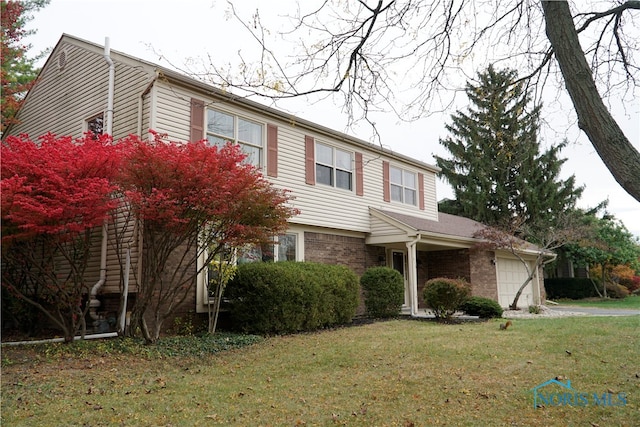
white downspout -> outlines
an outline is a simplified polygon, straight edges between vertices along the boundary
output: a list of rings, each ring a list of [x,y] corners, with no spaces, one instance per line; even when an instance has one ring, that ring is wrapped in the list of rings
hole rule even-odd
[[[110,56],[110,40],[107,36],[105,39],[104,54],[104,58],[109,67],[108,86],[107,107],[106,111],[105,126],[105,133],[112,136],[113,118],[113,111],[115,84],[115,66]]]
[[[417,285],[417,268],[416,245],[421,239],[421,235],[419,232],[413,241],[406,242],[408,257],[409,289],[410,297],[410,316],[417,316],[418,310]]]
[[[95,322],[103,319],[97,315],[97,309],[101,306],[100,302],[97,298],[97,294],[99,290],[104,284],[106,280],[107,248],[108,238],[108,224],[106,220],[103,224],[100,265],[100,274],[98,282],[92,288],[90,292],[90,299],[89,303],[90,311],[90,316]],[[105,133],[112,136],[113,120],[114,89],[115,87],[115,66],[110,56],[110,39],[105,37],[104,58],[109,67],[107,105],[105,121]]]

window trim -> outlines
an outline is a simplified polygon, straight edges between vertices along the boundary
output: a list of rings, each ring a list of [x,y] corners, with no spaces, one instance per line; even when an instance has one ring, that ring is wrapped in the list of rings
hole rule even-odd
[[[261,169],[266,168],[266,152],[268,148],[267,143],[267,128],[269,124],[240,114],[223,109],[213,108],[205,108],[204,116],[205,114],[204,130],[204,139],[206,139],[208,144],[212,144],[208,140],[209,135],[221,139],[226,140],[238,145],[242,148],[244,146],[250,147],[259,150],[259,159],[257,164],[250,162],[255,166]],[[209,115],[209,111],[214,111],[229,116],[233,117],[233,139],[227,136],[222,135],[209,130],[208,119]],[[261,142],[260,146],[248,141],[239,141],[239,129],[240,119],[260,126],[261,130],[260,134]]]
[[[389,189],[389,201],[393,202],[407,204],[405,205],[420,207],[420,186],[419,179],[421,174],[407,169],[392,165],[389,165],[388,181]],[[414,179],[413,187],[408,186],[405,182],[405,174],[409,174],[413,175]],[[394,182],[392,176],[394,170],[400,171],[401,183]],[[406,201],[406,190],[412,191],[414,195],[412,204]],[[400,188],[400,201],[393,197],[395,192],[391,191],[393,187]]]
[[[323,142],[314,141],[314,167],[315,183],[350,192],[354,192],[356,188],[355,176],[356,172],[354,163],[355,159],[355,152],[346,150]],[[332,149],[331,150],[332,164],[330,165],[318,159],[318,145]],[[331,183],[327,183],[323,182],[318,179],[317,169],[318,165],[331,169]],[[349,155],[350,170],[337,167],[337,157],[338,151]],[[338,185],[338,171],[349,173],[349,189]]]

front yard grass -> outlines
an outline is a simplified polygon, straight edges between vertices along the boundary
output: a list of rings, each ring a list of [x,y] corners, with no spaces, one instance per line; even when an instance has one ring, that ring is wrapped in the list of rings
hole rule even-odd
[[[637,359],[640,346],[640,317],[588,317],[516,320],[508,331],[499,331],[499,321],[443,325],[432,321],[394,320],[320,332],[267,338],[249,345],[212,354],[201,351],[181,353],[175,345],[173,355],[152,350],[116,351],[104,342],[86,342],[77,352],[59,344],[29,349],[3,347],[1,425],[14,426],[46,425],[51,426],[205,426],[218,425],[245,426],[493,426],[640,425],[640,366]],[[619,395],[625,392],[626,406],[549,406],[534,409],[532,388],[554,377],[570,381],[575,392]],[[557,386],[548,386],[547,392],[563,393]],[[195,344],[185,339],[185,350]]]

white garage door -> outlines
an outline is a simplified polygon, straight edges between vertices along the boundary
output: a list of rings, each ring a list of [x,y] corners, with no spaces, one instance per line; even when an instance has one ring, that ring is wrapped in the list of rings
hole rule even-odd
[[[528,276],[525,266],[519,259],[497,258],[498,286],[499,303],[503,307],[508,307],[512,302],[518,290]],[[518,302],[518,307],[527,307],[533,304],[533,284],[531,281],[524,290],[521,295]]]

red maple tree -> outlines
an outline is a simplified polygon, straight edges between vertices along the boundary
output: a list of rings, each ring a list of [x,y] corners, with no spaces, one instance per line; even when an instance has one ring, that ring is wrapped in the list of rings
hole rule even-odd
[[[135,217],[140,221],[143,241],[142,274],[132,314],[132,324],[140,327],[146,342],[157,341],[163,323],[188,296],[192,294],[197,275],[223,250],[252,243],[266,242],[285,230],[287,219],[298,212],[288,204],[291,198],[287,192],[273,187],[254,166],[244,162],[245,156],[237,145],[228,144],[221,148],[207,145],[205,141],[185,143],[163,141],[160,135],[152,132],[154,136],[153,142],[145,142],[134,136],[120,142],[129,146],[119,183]],[[204,261],[197,264],[198,257]]]
[[[123,147],[112,144],[110,136],[95,137],[91,135],[76,139],[48,134],[34,141],[25,135],[8,137],[1,147],[2,164],[1,173],[2,246],[2,286],[23,301],[37,308],[62,330],[66,341],[71,341],[80,328],[85,329],[84,319],[87,308],[81,304],[91,285],[84,280],[84,274],[89,258],[95,228],[101,225],[118,203],[112,196],[117,190],[114,179],[119,169]]]

